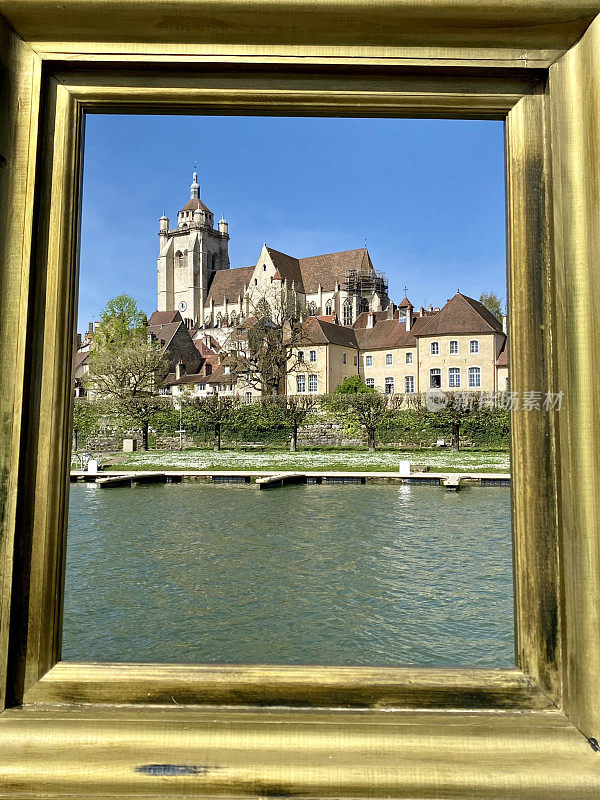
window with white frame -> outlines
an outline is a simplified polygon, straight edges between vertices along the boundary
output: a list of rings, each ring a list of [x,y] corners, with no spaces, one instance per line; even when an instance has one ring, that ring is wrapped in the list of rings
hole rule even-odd
[[[457,340],[451,340],[449,344],[449,350],[450,354],[458,354],[459,350],[459,345]]]
[[[479,353],[479,345],[478,340],[471,340],[470,342],[469,349],[470,353]]]
[[[439,355],[439,342],[432,342],[430,346],[430,349],[431,355]]]
[[[306,375],[296,375],[296,387],[297,393],[304,393],[306,390]]]
[[[407,352],[405,355],[405,363],[408,364],[412,364],[413,362],[413,356],[412,352]]]
[[[304,361],[304,351],[300,350],[299,349],[297,356],[297,360],[299,363],[303,363]]]
[[[317,358],[317,351],[315,350],[310,350],[309,353],[309,361],[312,362],[316,362]]]
[[[375,387],[375,379],[371,377],[365,379],[365,383],[368,388],[370,388],[374,389]]]
[[[385,355],[385,362],[386,366],[389,366],[393,364],[393,355],[389,353]]]
[[[430,371],[430,388],[441,388],[441,369],[437,368],[431,368]]]
[[[199,382],[201,383],[196,383],[196,390],[199,391],[204,391],[206,387],[206,384],[203,382]]]
[[[394,392],[394,378],[392,377],[386,377],[385,380],[385,393],[388,394],[393,394]]]
[[[315,374],[310,374],[308,377],[308,391],[311,393],[318,393],[318,376]]]
[[[365,357],[365,366],[369,367],[373,366],[373,357],[369,355]]]
[[[405,393],[414,393],[415,389],[414,378],[414,376],[406,376],[405,379]]]
[[[247,391],[246,393],[245,391],[245,402],[249,404],[250,403],[252,402],[252,393],[251,391]]]
[[[449,368],[449,388],[455,388],[460,387],[460,368]]]
[[[469,388],[479,388],[481,385],[481,369],[478,367],[469,367]]]

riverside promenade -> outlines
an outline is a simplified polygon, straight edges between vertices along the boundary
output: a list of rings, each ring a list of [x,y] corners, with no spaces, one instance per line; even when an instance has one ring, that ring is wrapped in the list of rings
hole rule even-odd
[[[478,486],[510,485],[510,473],[458,472],[412,472],[408,475],[403,475],[398,472],[362,471],[303,471],[263,470],[183,470],[147,471],[105,470],[98,472],[90,472],[83,470],[71,470],[70,477],[72,482],[94,482],[104,488],[146,483],[165,483],[186,481],[198,481],[218,483],[255,483],[261,488],[271,488],[292,484],[390,483],[407,484],[424,484],[443,486],[448,490],[458,490],[463,483]]]

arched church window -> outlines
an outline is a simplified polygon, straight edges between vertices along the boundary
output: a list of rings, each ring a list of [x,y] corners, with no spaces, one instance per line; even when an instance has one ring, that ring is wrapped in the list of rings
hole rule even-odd
[[[179,250],[176,254],[176,258],[177,264],[180,268],[184,266],[184,257],[182,252],[180,251]]]
[[[343,324],[347,326],[352,325],[353,319],[353,315],[352,302],[349,297],[344,301],[343,308]]]
[[[218,327],[222,327],[223,323],[223,316],[221,312],[218,312],[217,316],[216,317],[216,326]]]
[[[311,301],[308,305],[308,312],[309,316],[315,316],[317,313],[317,306],[315,302]]]
[[[333,304],[332,300],[328,300],[326,304],[325,310],[325,314],[330,316],[333,312]]]
[[[237,317],[235,312],[233,310],[230,315],[230,325],[234,328],[237,323]]]
[[[359,308],[359,313],[369,312],[369,303],[367,299],[365,298],[361,298]]]

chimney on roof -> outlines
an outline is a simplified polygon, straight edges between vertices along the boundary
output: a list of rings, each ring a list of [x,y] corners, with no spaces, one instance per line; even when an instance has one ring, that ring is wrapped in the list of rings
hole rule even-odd
[[[371,329],[374,327],[375,323],[375,312],[371,311],[367,313],[367,316],[366,329]]]
[[[502,316],[502,329],[505,334],[507,334],[507,316],[508,315],[504,314]]]
[[[179,380],[186,372],[185,364],[182,359],[179,359],[178,364],[177,362],[175,372],[176,380]]]
[[[440,307],[434,307],[433,311],[437,313],[438,312],[440,311]]]
[[[433,307],[431,304],[428,308],[428,312],[431,313],[433,312]]]
[[[387,317],[385,317],[389,320],[393,320],[394,316],[394,305],[391,301],[388,305],[387,309]]]
[[[425,310],[423,306],[421,306],[419,310],[419,317],[424,317],[425,315]]]
[[[93,334],[94,330],[94,324],[93,322],[89,322],[88,329],[88,334]]]

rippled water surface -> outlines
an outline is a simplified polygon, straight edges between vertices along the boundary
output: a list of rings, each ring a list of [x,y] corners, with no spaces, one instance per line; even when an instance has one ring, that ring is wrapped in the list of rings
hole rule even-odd
[[[254,486],[183,484],[101,489],[92,484],[71,486],[62,658],[91,660],[366,665],[511,666],[514,662],[510,512],[510,490],[505,487],[471,487],[454,494],[437,487],[385,485],[299,486],[261,492]]]

